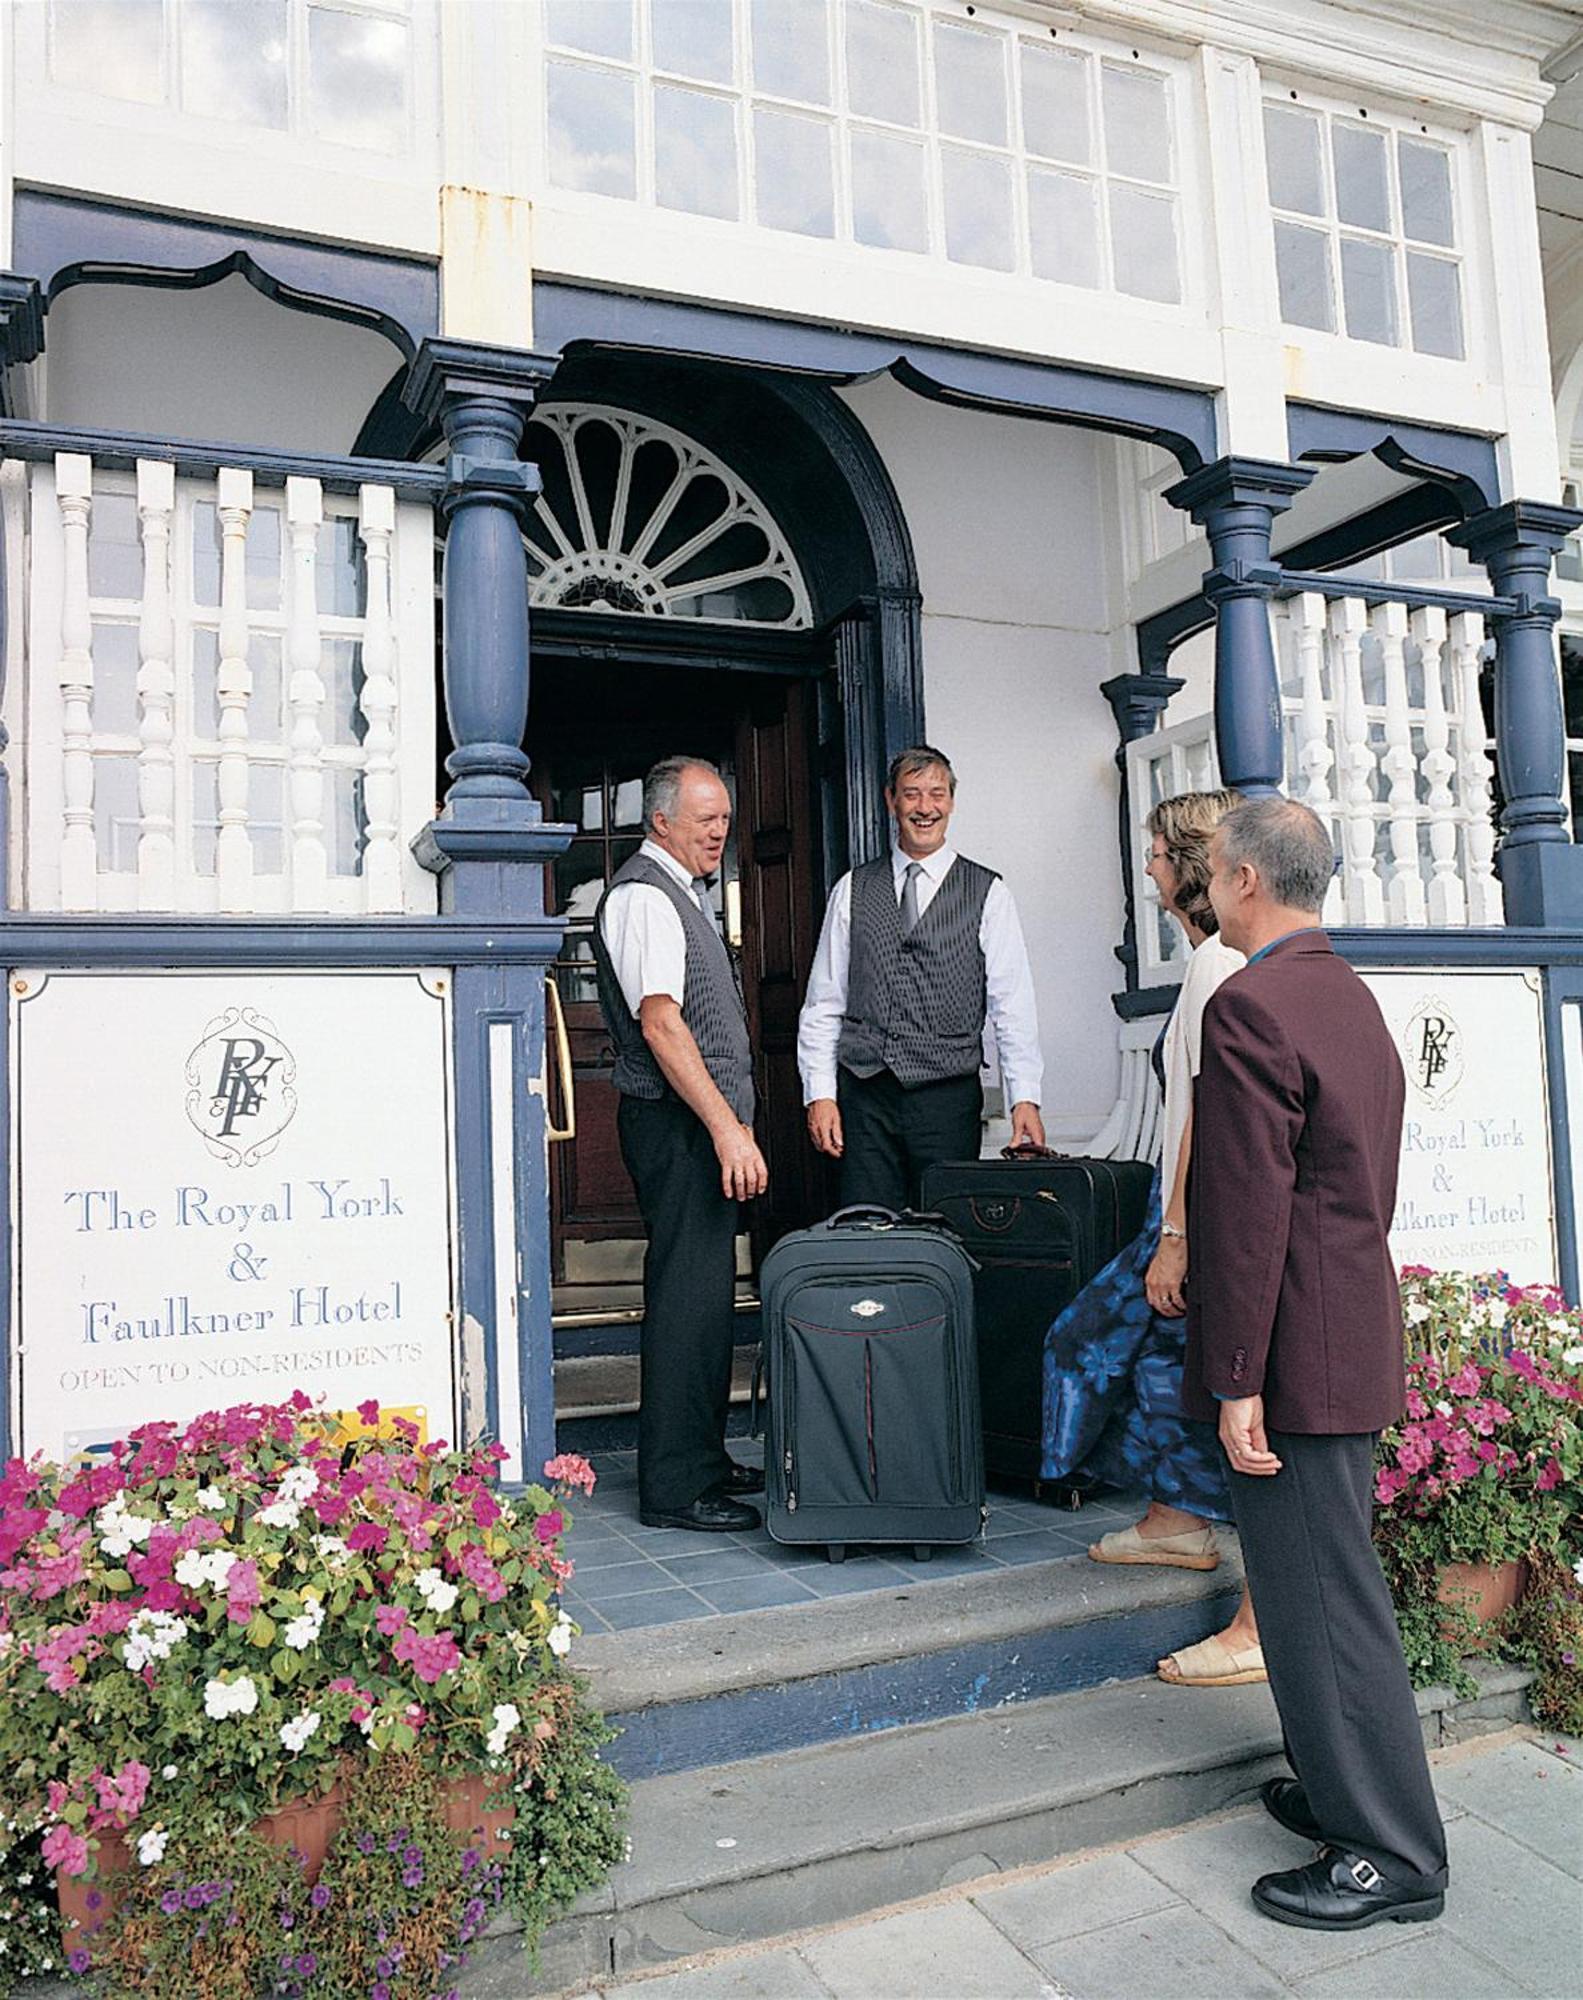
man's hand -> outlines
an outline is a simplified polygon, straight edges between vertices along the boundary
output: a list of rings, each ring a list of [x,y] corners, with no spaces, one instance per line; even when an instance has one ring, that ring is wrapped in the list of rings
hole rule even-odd
[[[841,1116],[835,1099],[813,1099],[806,1107],[807,1124],[811,1141],[816,1150],[833,1158],[842,1158],[844,1143]]]
[[[1046,1144],[1046,1137],[1038,1105],[1027,1100],[1013,1105],[1011,1111],[1011,1143],[1015,1146],[1027,1144],[1043,1149]]]
[[[1167,1317],[1180,1317],[1186,1312],[1185,1285],[1187,1266],[1187,1247],[1184,1237],[1162,1235],[1158,1248],[1146,1272],[1144,1283],[1147,1300],[1152,1312]]]
[[[767,1168],[751,1128],[738,1122],[735,1126],[724,1127],[714,1135],[714,1145],[721,1168],[723,1193],[728,1200],[742,1200],[764,1193],[768,1184]]]
[[[1264,1423],[1263,1396],[1257,1396],[1222,1401],[1220,1407],[1219,1436],[1233,1470],[1249,1476],[1272,1476],[1282,1470],[1282,1461],[1268,1449]]]

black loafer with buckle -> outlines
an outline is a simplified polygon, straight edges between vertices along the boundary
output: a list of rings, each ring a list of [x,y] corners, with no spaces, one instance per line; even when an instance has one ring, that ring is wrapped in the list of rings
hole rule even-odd
[[[1294,1778],[1277,1778],[1266,1781],[1260,1788],[1260,1800],[1267,1812],[1282,1826],[1297,1836],[1317,1842],[1323,1841],[1323,1832],[1311,1812],[1301,1782]]]
[[[1281,1923],[1330,1932],[1359,1930],[1381,1921],[1416,1922],[1437,1919],[1444,1909],[1444,1892],[1402,1886],[1388,1880],[1364,1857],[1327,1845],[1307,1866],[1263,1877],[1252,1886],[1253,1901],[1263,1914]]]
[[[640,1520],[645,1527],[669,1527],[700,1532],[750,1532],[759,1529],[760,1517],[755,1509],[732,1498],[723,1490],[715,1489],[681,1508],[663,1511],[640,1509]]]
[[[733,1461],[731,1469],[722,1483],[722,1491],[731,1495],[762,1493],[765,1489],[765,1475],[762,1468]]]

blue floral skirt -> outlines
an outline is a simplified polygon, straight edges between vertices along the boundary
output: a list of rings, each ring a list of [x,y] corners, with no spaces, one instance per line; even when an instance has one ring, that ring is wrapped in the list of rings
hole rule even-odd
[[[1186,1320],[1156,1315],[1148,1305],[1143,1281],[1160,1239],[1161,1196],[1157,1171],[1143,1229],[1078,1295],[1046,1332],[1043,1362],[1042,1478],[1079,1486],[1143,1487],[1158,1502],[1217,1521],[1231,1518],[1224,1456],[1213,1426],[1183,1416],[1181,1407]]]

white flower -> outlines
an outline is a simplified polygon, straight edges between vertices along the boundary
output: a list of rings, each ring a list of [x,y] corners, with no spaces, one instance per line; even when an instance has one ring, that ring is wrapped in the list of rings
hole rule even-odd
[[[229,1683],[217,1677],[209,1679],[205,1688],[204,1702],[206,1714],[212,1719],[223,1719],[234,1714],[250,1715],[257,1708],[258,1696],[257,1689],[251,1677],[244,1675]]]
[[[1564,1350],[1562,1358],[1565,1363],[1570,1366],[1583,1365],[1583,1345],[1575,1345]]]
[[[1449,1401],[1441,1400],[1434,1405],[1437,1414],[1449,1418],[1452,1413],[1452,1407]]]
[[[313,1538],[313,1546],[321,1558],[332,1567],[338,1566],[349,1559],[351,1553],[344,1539],[335,1535],[315,1534]]]
[[[414,1587],[424,1599],[428,1609],[438,1616],[444,1616],[455,1604],[459,1595],[459,1588],[444,1578],[438,1568],[430,1566],[420,1571],[414,1579]]]
[[[1574,1578],[1581,1585],[1583,1585],[1583,1557],[1581,1557],[1574,1563],[1573,1570]]]
[[[206,1511],[215,1512],[223,1511],[228,1504],[226,1494],[218,1487],[212,1484],[198,1489],[194,1497],[197,1505]]]
[[[279,1735],[282,1745],[294,1754],[299,1753],[320,1727],[321,1717],[318,1711],[311,1711],[296,1719],[281,1726]]]
[[[486,1735],[486,1748],[491,1755],[501,1755],[510,1736],[521,1723],[520,1712],[516,1705],[509,1703],[495,1704],[493,1711],[494,1726]]]
[[[164,1766],[161,1772],[161,1777],[166,1781],[173,1781],[178,1775],[178,1766],[172,1763]]]
[[[318,1471],[312,1466],[293,1466],[280,1481],[279,1494],[281,1499],[300,1503],[311,1498],[317,1490],[319,1482]]]
[[[324,1610],[317,1597],[311,1593],[306,1596],[304,1611],[285,1625],[283,1633],[284,1645],[302,1652],[317,1641],[324,1622]]]
[[[300,1518],[301,1510],[300,1503],[294,1499],[282,1497],[259,1509],[256,1518],[264,1525],[288,1530],[296,1527]]]
[[[547,1635],[547,1642],[552,1652],[558,1657],[565,1657],[569,1652],[575,1630],[573,1622],[564,1611],[561,1611],[554,1626]]]
[[[186,1621],[166,1612],[142,1610],[135,1615],[127,1628],[124,1661],[129,1671],[138,1672],[154,1661],[166,1659],[186,1637],[188,1629]]]
[[[1432,1316],[1428,1305],[1420,1300],[1409,1300],[1404,1307],[1404,1316],[1409,1324],[1421,1324]]]
[[[152,1520],[130,1513],[127,1509],[124,1495],[118,1494],[99,1511],[97,1522],[99,1545],[105,1556],[124,1557],[135,1546],[146,1543],[155,1524]]]
[[[137,1857],[140,1864],[146,1868],[162,1860],[169,1840],[169,1833],[161,1828],[154,1828],[141,1835],[137,1842]]]
[[[238,1558],[230,1550],[218,1549],[206,1551],[191,1549],[180,1558],[174,1569],[174,1579],[185,1587],[195,1590],[207,1586],[218,1592],[223,1589]]]
[[[1497,1329],[1503,1327],[1510,1311],[1504,1301],[1493,1299],[1485,1301],[1484,1311],[1491,1327]]]

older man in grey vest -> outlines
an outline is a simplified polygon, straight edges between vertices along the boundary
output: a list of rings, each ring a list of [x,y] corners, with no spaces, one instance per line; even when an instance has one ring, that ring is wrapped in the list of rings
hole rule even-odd
[[[842,1204],[876,1203],[895,1209],[917,1205],[922,1172],[934,1162],[978,1156],[983,1104],[980,1076],[986,1022],[993,1029],[1014,1143],[1045,1144],[1039,1102],[1043,1068],[1031,971],[1014,902],[998,874],[956,853],[946,839],[956,793],[956,777],[945,754],[926,744],[901,752],[890,765],[885,798],[896,829],[893,851],[844,875],[832,892],[799,1025],[798,1052],[810,1135],[816,1149],[840,1161]]]
[[[719,1532],[757,1528],[760,1517],[737,1496],[763,1488],[763,1474],[731,1459],[724,1446],[733,1349],[735,1244],[739,1202],[765,1191],[768,1172],[752,1131],[754,1087],[746,1014],[735,968],[714,920],[707,882],[719,867],[731,821],[729,794],[714,767],[698,760],[674,756],[653,767],[644,782],[645,841],[617,872],[600,902],[592,932],[600,1006],[614,1046],[619,1141],[647,1229],[638,1466],[640,1513],[643,1524]]]

